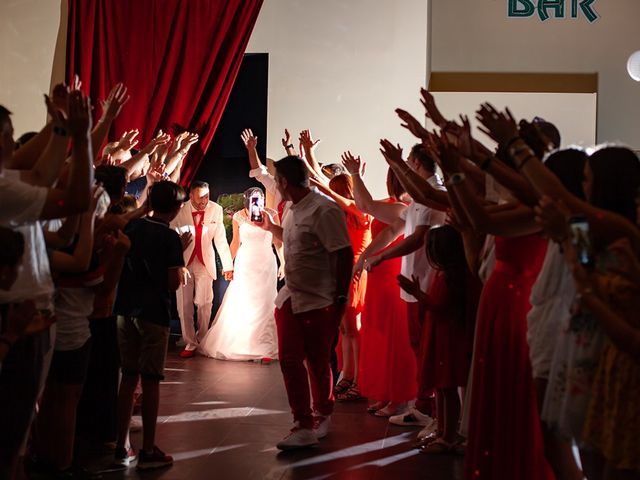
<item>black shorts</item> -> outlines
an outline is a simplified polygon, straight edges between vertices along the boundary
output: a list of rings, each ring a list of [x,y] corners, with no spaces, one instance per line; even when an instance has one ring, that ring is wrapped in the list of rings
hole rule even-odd
[[[85,380],[88,368],[91,346],[91,339],[88,339],[83,346],[75,350],[61,351],[58,350],[54,351],[51,365],[49,373],[49,377],[59,383],[73,385],[82,385]]]

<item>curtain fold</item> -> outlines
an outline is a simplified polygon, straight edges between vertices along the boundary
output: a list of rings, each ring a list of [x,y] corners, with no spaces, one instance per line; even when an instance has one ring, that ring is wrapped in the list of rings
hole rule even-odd
[[[83,89],[96,102],[106,97],[113,85],[121,81],[128,87],[131,98],[115,121],[111,131],[112,138],[118,137],[123,131],[135,128],[140,130],[141,143],[148,142],[159,129],[174,135],[186,130],[200,134],[200,142],[191,149],[182,169],[182,185],[190,185],[213,137],[225,107],[263,0],[68,0],[67,82],[77,73],[83,83]]]

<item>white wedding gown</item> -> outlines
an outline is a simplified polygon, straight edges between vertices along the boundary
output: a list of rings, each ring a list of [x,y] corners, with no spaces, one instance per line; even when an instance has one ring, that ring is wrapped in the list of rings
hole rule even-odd
[[[274,303],[277,292],[277,268],[276,259],[272,249],[272,234],[250,223],[243,210],[233,216],[238,223],[241,243],[234,262],[234,277],[227,289],[221,305],[213,324],[201,342],[199,349],[202,354],[219,359],[245,361],[266,358],[277,359],[277,338],[274,315],[275,307]]]

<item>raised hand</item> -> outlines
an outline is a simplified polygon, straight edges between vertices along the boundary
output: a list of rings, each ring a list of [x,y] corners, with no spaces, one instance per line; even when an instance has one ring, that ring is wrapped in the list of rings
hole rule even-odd
[[[69,115],[67,123],[67,129],[72,137],[73,139],[88,138],[92,126],[91,113],[91,107],[89,99],[78,90],[70,92],[68,99],[68,109]]]
[[[362,162],[361,161],[360,156],[356,157],[353,156],[350,151],[348,151],[343,153],[341,157],[342,159],[342,163],[348,172],[352,175],[359,175],[361,172],[361,166]]]
[[[66,84],[60,83],[55,86],[52,92],[51,99],[50,99],[58,110],[60,110],[66,114],[67,114],[68,98],[69,93],[69,89]]]
[[[407,129],[415,136],[423,141],[427,139],[430,133],[422,126],[422,124],[409,113],[403,109],[397,108],[395,111],[400,119],[404,122],[400,125]]]
[[[459,171],[460,157],[460,153],[456,146],[449,140],[446,131],[442,131],[439,137],[434,138],[434,139],[438,145],[438,149],[440,153],[438,158],[440,166],[445,173],[454,173]]]
[[[286,149],[288,149],[288,147],[292,146],[290,132],[285,128],[284,132],[285,136],[281,140],[282,146]]]
[[[128,151],[137,145],[138,141],[139,129],[135,129],[124,132],[118,142],[118,147],[117,145],[116,150]]]
[[[258,137],[254,135],[251,129],[245,129],[241,134],[241,138],[247,150],[253,149],[257,149],[257,143]],[[284,146],[285,139],[282,139]],[[287,130],[284,131],[288,134]],[[289,145],[288,143],[285,145]]]
[[[302,131],[301,131],[299,139],[305,151],[312,151],[320,142],[320,138],[314,141],[309,130],[307,129]]]
[[[423,87],[421,90],[421,102],[425,109],[427,117],[431,119],[437,126],[442,127],[446,124],[447,121],[436,106],[434,98],[432,94],[425,89]]]
[[[182,136],[178,136],[176,139],[178,146],[178,150],[185,153],[196,143],[199,141],[199,135],[196,133],[187,132],[183,132]]]
[[[146,174],[147,179],[150,184],[152,184],[162,180],[164,178],[167,166],[159,157],[157,153],[154,153],[150,161],[149,169]]]
[[[398,164],[404,163],[402,155],[402,149],[399,144],[394,146],[390,141],[386,139],[382,139],[380,142],[381,147],[380,151],[389,164],[393,163]]]
[[[157,151],[159,147],[168,144],[171,140],[171,135],[164,133],[160,130],[157,136],[152,139],[143,149],[144,153],[151,155]]]
[[[66,130],[67,126],[67,99],[65,95],[65,105],[64,109],[59,107],[57,103],[53,99],[46,95],[44,95],[45,99],[45,103],[47,108],[48,113],[52,120],[53,125]]]
[[[108,96],[107,99],[101,102],[102,110],[102,118],[112,120],[118,116],[121,111],[123,106],[126,104],[130,97],[127,92],[127,87],[122,83],[118,83],[113,87]]]
[[[517,123],[508,108],[504,112],[500,112],[488,103],[484,103],[476,113],[476,119],[485,127],[479,129],[499,144],[504,144],[519,134]]]
[[[77,91],[81,90],[82,84],[82,82],[77,74],[75,74],[71,85],[70,88],[70,90],[77,90]]]

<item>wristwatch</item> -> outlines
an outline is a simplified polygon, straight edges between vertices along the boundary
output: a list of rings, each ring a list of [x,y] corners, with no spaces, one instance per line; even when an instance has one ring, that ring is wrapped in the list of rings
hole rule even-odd
[[[345,295],[338,295],[335,299],[335,304],[339,306],[343,306],[347,304],[348,300],[348,297]]]

